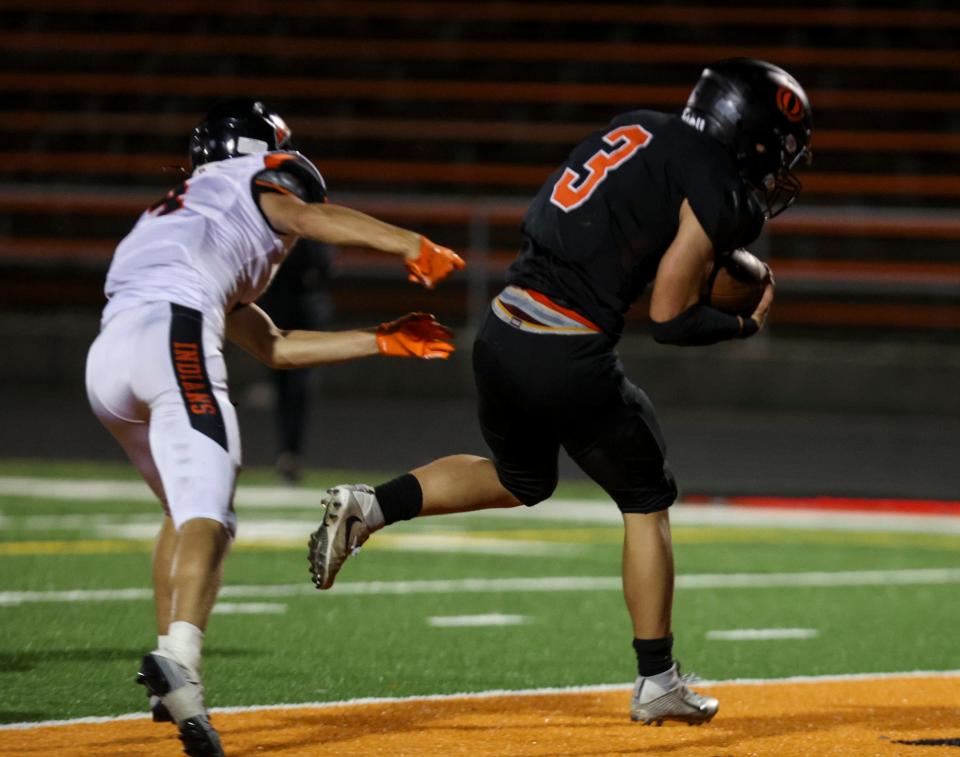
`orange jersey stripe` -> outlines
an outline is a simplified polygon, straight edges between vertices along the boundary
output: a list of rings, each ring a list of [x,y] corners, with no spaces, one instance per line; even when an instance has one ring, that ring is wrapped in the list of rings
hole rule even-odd
[[[593,330],[600,332],[601,330],[597,325],[582,315],[574,311],[559,305],[541,293],[528,289],[523,289],[529,296],[541,304],[572,319]]]

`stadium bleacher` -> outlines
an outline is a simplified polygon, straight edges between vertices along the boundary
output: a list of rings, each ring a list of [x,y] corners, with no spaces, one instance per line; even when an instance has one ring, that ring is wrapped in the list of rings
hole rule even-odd
[[[469,279],[450,289],[442,304],[461,316],[480,306],[513,254],[524,204],[577,140],[623,110],[641,107],[679,111],[704,62],[740,54],[768,58],[792,71],[809,92],[815,114],[814,164],[803,176],[805,189],[798,207],[770,223],[755,249],[772,263],[779,283],[776,320],[779,327],[826,336],[868,330],[953,339],[960,331],[960,76],[960,12],[943,3],[888,2],[865,9],[850,5],[675,4],[390,1],[200,2],[196,0],[114,3],[107,0],[2,0],[0,91],[5,92],[0,109],[0,296],[8,306],[45,308],[56,304],[99,305],[102,276],[114,245],[139,211],[175,181],[191,127],[212,101],[224,96],[253,95],[267,100],[292,123],[297,144],[322,169],[333,199],[423,231],[466,253],[474,262]],[[350,250],[341,259],[338,310],[350,314],[388,310],[404,280],[385,281],[382,260]]]

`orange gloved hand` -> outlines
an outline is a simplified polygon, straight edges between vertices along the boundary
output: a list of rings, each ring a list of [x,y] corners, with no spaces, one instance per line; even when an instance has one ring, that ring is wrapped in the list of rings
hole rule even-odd
[[[434,243],[425,237],[421,235],[419,257],[415,259],[405,258],[405,265],[409,274],[409,281],[422,284],[426,289],[431,289],[439,282],[448,276],[454,270],[462,270],[466,264],[464,260],[452,250]]]
[[[399,357],[415,357],[425,359],[447,359],[456,348],[446,340],[453,338],[453,332],[438,322],[433,315],[425,313],[411,313],[391,322],[381,324],[376,330],[376,338],[380,354]]]

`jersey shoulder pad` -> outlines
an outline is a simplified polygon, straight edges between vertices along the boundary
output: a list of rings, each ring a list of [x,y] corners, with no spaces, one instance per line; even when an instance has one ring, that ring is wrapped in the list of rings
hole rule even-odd
[[[748,245],[760,234],[764,221],[762,210],[738,173],[732,160],[720,145],[684,126],[693,138],[696,148],[680,150],[677,159],[680,165],[681,189],[717,252],[721,252]]]
[[[256,200],[264,192],[271,192],[294,195],[306,202],[325,202],[327,197],[326,187],[323,177],[313,163],[300,153],[293,151],[277,151],[265,154],[262,159],[264,168],[253,175],[251,189]]]

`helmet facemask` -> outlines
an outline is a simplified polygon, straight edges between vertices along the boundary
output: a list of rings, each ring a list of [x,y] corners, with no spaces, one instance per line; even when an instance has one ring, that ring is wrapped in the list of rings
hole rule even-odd
[[[780,214],[794,203],[802,189],[802,183],[795,173],[795,169],[801,165],[808,165],[812,160],[812,153],[807,146],[800,146],[794,134],[790,133],[783,135],[775,132],[775,138],[772,142],[773,149],[769,149],[767,144],[760,142],[753,144],[748,150],[753,150],[756,156],[752,159],[747,155],[738,152],[737,161],[744,179],[762,208],[766,218],[770,219]]]

